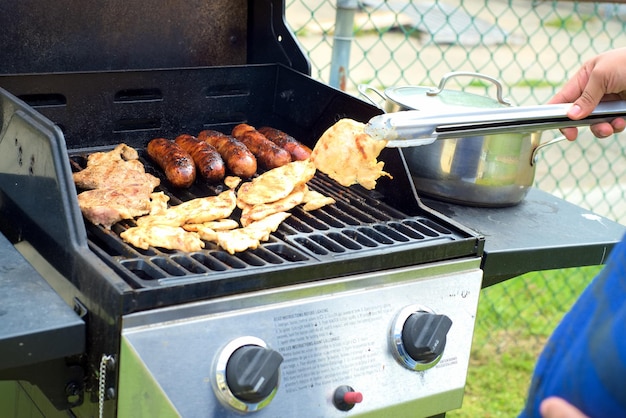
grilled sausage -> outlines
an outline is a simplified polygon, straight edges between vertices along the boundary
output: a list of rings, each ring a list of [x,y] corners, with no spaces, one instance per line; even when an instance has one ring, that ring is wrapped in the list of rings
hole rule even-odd
[[[196,175],[196,171],[194,162],[191,156],[187,152],[174,142],[163,138],[155,138],[148,143],[147,148],[148,155],[164,170],[167,178],[174,186],[183,188],[191,186],[195,179]]]
[[[257,159],[247,147],[243,143],[231,136],[214,130],[203,130],[198,135],[198,139],[206,142],[216,148],[224,160],[229,170],[235,175],[240,177],[249,178],[253,176],[257,170]]]
[[[233,128],[232,135],[245,144],[248,149],[255,155],[261,165],[268,169],[275,168],[287,164],[291,162],[291,155],[285,150],[281,148],[268,139],[253,127],[246,124],[239,124]]]
[[[181,134],[175,139],[175,143],[189,153],[195,163],[197,170],[204,179],[215,184],[224,178],[226,168],[223,160],[218,151],[212,145],[193,136],[188,134]]]
[[[310,157],[312,150],[308,147],[298,141],[293,137],[282,131],[271,127],[261,127],[258,131],[277,145],[289,152],[293,161],[300,161],[308,159]]]

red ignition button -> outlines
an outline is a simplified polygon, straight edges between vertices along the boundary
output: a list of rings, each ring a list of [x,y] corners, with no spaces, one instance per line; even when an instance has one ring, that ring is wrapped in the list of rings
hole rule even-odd
[[[333,402],[337,409],[344,411],[347,411],[353,408],[355,404],[362,402],[363,396],[361,392],[355,391],[352,387],[345,385],[338,387],[335,391],[333,398]]]
[[[363,397],[362,393],[358,392],[346,392],[344,396],[344,401],[348,404],[356,404],[362,402],[363,398]]]

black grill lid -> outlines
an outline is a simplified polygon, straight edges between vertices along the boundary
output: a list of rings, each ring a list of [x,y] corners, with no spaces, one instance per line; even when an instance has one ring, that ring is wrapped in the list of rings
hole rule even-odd
[[[217,66],[262,63],[282,63],[305,73],[311,72],[309,62],[284,22],[284,2],[280,0],[199,0],[173,1],[148,0],[144,1],[106,0],[92,2],[81,0],[3,0],[0,4],[0,74],[46,73],[53,72]]]

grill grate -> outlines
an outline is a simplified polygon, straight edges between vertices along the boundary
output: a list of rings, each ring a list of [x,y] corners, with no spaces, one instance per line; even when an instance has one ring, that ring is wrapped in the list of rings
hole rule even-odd
[[[123,221],[115,225],[109,230],[87,223],[87,231],[91,249],[95,252],[131,285],[136,288],[155,287],[193,280],[204,280],[218,276],[222,279],[232,275],[251,274],[255,271],[307,264],[318,264],[322,261],[339,261],[347,257],[353,258],[367,253],[383,251],[391,247],[425,245],[441,240],[450,241],[455,239],[452,231],[422,216],[411,217],[381,202],[375,194],[358,187],[346,188],[319,172],[308,184],[310,188],[335,199],[337,203],[307,213],[299,206],[290,210],[291,216],[284,221],[276,232],[272,233],[269,241],[262,243],[259,248],[231,255],[213,243],[207,241],[203,250],[191,253],[150,247],[147,251],[138,249],[124,242],[120,237],[121,232],[136,224],[132,221]],[[160,189],[170,196],[170,201],[174,204],[197,197],[220,193],[224,187],[196,183],[191,189],[170,191],[160,171],[154,169],[149,160],[141,156],[147,171],[162,178]],[[79,169],[85,165],[85,159],[79,155],[71,158],[74,169]]]
[[[40,242],[47,236],[50,244],[38,244],[38,250],[91,300],[99,300],[102,287],[122,296],[121,311],[126,313],[215,297],[458,258],[481,255],[483,242],[475,233],[423,205],[417,197],[401,150],[385,148],[379,156],[394,179],[381,178],[374,192],[357,187],[345,188],[320,174],[309,183],[313,189],[334,198],[338,203],[307,214],[297,207],[269,241],[256,250],[231,255],[208,242],[204,250],[190,254],[153,248],[142,252],[120,240],[119,232],[135,224],[131,221],[120,223],[110,231],[85,223],[77,206],[71,172],[85,167],[85,156],[96,151],[106,151],[123,142],[141,151],[153,137],[172,138],[181,133],[213,129],[227,131],[239,123],[273,126],[293,135],[310,147],[330,124],[344,117],[364,121],[381,111],[368,104],[316,82],[291,69],[276,64],[159,70],[48,74],[2,78],[22,98],[48,96],[61,103],[50,105],[45,99],[36,110],[0,92],[0,98],[10,125],[3,133],[11,140],[1,142],[4,166],[14,174],[2,178],[3,201],[15,203],[1,207],[6,219],[19,220],[15,237]],[[169,189],[161,170],[152,166],[145,153],[139,152],[148,172],[162,178],[161,190],[168,194],[173,205],[201,196],[217,195],[225,186],[210,186],[197,181],[189,190]],[[17,152],[29,156],[29,172],[13,156]],[[47,211],[41,212],[40,200],[51,202]],[[158,127],[141,123],[158,119]],[[119,130],[119,121],[124,121],[126,128]]]

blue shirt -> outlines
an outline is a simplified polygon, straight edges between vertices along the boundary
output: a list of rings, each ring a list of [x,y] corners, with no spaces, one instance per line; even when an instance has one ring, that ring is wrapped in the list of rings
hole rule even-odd
[[[544,398],[551,396],[558,396],[568,401],[590,417],[594,418],[615,417],[626,417],[626,235],[613,249],[605,267],[583,292],[574,305],[554,331],[537,362],[530,388],[526,407],[519,417],[528,418],[540,417],[539,405]]]

